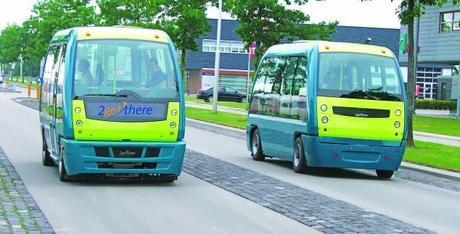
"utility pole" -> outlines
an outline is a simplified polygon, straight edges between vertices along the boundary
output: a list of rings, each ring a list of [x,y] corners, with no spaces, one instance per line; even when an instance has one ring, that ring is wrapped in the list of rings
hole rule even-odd
[[[22,53],[19,57],[20,61],[20,78],[23,83],[24,83],[23,76],[23,58]]]
[[[216,114],[217,112],[218,95],[219,85],[219,79],[220,59],[220,48],[221,32],[221,28],[222,8],[222,0],[219,0],[219,11],[218,15],[217,34],[217,42],[215,56],[215,69],[214,73],[215,77],[215,81],[213,91],[213,109]]]

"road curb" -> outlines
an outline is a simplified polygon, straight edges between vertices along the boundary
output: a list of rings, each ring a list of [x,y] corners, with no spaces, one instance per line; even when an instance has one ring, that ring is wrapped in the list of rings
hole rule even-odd
[[[447,179],[456,181],[460,181],[460,173],[453,172],[429,167],[411,163],[402,161],[401,167],[407,169],[439,177]],[[211,123],[204,121],[187,118],[187,122],[188,121],[194,122],[218,128],[236,132],[239,133],[246,133],[246,131],[241,129],[226,126],[218,125],[220,124]]]
[[[415,164],[406,162],[402,162],[401,167],[407,169],[435,176],[451,180],[458,181],[460,182],[460,173],[453,172],[439,169],[435,168],[432,168],[425,166]]]

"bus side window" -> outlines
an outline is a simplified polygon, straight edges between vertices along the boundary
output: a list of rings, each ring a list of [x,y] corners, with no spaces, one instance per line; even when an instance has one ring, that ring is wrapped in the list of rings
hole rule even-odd
[[[263,114],[271,116],[279,116],[280,95],[282,80],[282,76],[286,67],[286,57],[275,57],[273,62],[273,66],[269,67],[267,76],[265,80],[264,89],[264,93],[262,107]]]
[[[56,94],[56,103],[57,109],[56,118],[58,119],[62,119],[63,107],[63,91],[62,93],[65,76],[65,62],[66,46],[65,43],[62,47],[59,59],[59,64],[57,81]]]
[[[267,78],[270,68],[270,66],[273,66],[274,62],[274,58],[265,58],[260,64],[258,69],[258,73],[256,75],[254,83],[253,88],[250,107],[249,110],[250,113],[259,114],[261,114],[262,110],[262,104],[263,100],[265,79]]]
[[[308,65],[307,58],[303,57],[299,57],[296,72],[293,79],[292,95],[291,100],[292,98],[292,105],[290,113],[291,113],[290,118],[305,121],[307,117],[307,87],[308,69]]]
[[[298,57],[289,57],[286,62],[286,68],[284,71],[282,82],[282,86],[280,100],[280,111],[279,116],[282,117],[289,118],[290,114],[290,111],[292,104],[291,96],[293,80],[297,66],[298,61]]]
[[[44,87],[44,97],[41,99],[43,100],[42,107],[46,116],[50,116],[54,114],[53,101],[53,95],[55,75],[58,71],[59,53],[61,46],[57,45],[51,45],[48,50],[48,52],[44,68],[43,82],[45,87]]]

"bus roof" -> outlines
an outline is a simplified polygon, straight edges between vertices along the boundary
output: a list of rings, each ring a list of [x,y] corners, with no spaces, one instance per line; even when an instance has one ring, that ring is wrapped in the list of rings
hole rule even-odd
[[[328,41],[295,41],[294,43],[288,44],[284,44],[276,45],[271,47],[267,50],[267,54],[275,54],[279,55],[288,54],[298,54],[305,53],[312,49],[313,47],[317,46],[320,53],[338,52],[342,52],[359,53],[376,55],[390,57],[394,57],[392,51],[385,47],[372,45],[353,43],[332,42]]]
[[[122,26],[114,26],[110,27],[79,27],[63,30],[58,32],[54,35],[52,40],[53,42],[66,40],[70,33],[74,32],[77,36],[77,40],[109,39],[129,39],[151,41],[167,43],[171,42],[170,41],[169,36],[164,32],[160,30],[145,29],[141,28]]]

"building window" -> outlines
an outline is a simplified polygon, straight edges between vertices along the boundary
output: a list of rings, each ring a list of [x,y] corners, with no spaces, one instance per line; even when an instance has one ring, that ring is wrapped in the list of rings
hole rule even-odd
[[[437,94],[437,77],[441,75],[442,75],[442,70],[441,68],[437,68],[419,67],[417,70],[417,83],[416,83],[419,88],[419,93],[418,98],[425,99],[435,99]]]
[[[460,11],[456,11],[452,12],[445,12],[441,13],[441,32],[460,31]]]
[[[246,54],[248,53],[246,49],[244,47],[244,42],[240,41],[221,40],[220,48],[220,52],[223,53],[229,53]],[[202,47],[202,51],[205,52],[216,52],[217,42],[216,40],[208,39],[203,39]]]

